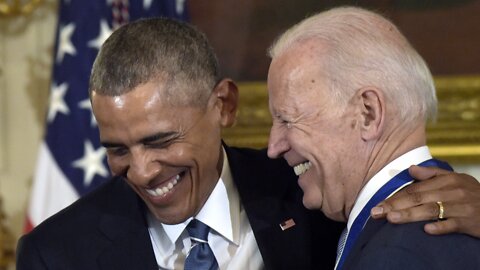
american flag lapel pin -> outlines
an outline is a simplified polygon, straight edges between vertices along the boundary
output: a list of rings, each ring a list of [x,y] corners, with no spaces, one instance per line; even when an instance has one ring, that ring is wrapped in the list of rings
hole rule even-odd
[[[283,230],[281,231],[284,231],[296,225],[294,220],[291,218],[279,224],[281,229]]]

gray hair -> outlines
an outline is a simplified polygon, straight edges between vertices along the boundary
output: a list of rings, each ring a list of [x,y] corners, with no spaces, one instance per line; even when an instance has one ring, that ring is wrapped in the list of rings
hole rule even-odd
[[[409,122],[417,119],[434,120],[436,116],[437,102],[433,78],[425,62],[392,22],[378,14],[361,8],[353,7],[337,7],[305,19],[288,30],[279,37],[270,48],[268,54],[272,59],[302,42],[309,40],[317,40],[327,47],[327,53],[321,55],[324,62],[324,72],[335,101],[345,104],[354,92],[362,87],[372,86],[380,88],[384,92],[386,99],[395,105],[401,121]]]
[[[180,105],[205,105],[212,90],[218,79],[218,64],[217,59],[205,35],[189,24],[171,19],[165,18],[151,18],[136,21],[121,27],[112,34],[104,43],[94,63],[89,84],[89,92],[94,91],[101,95],[116,96],[124,94],[145,83],[155,81],[165,83],[165,96],[170,103]]]

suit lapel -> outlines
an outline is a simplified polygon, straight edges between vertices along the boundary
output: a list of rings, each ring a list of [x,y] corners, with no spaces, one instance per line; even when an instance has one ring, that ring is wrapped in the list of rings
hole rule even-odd
[[[145,211],[145,207],[141,201],[136,195],[125,183],[120,183],[124,185],[120,188],[119,195],[123,198],[115,201],[121,205],[115,205],[111,212],[105,213],[100,220],[99,229],[103,234],[108,243],[97,259],[100,269],[158,269],[147,227],[144,215]],[[120,179],[118,181],[124,181]]]
[[[387,223],[386,219],[377,220],[370,218],[369,219],[356,241],[352,249],[346,259],[343,265],[343,269],[350,269],[353,264],[354,266],[360,258],[362,251],[368,243],[381,228],[383,226]]]
[[[157,269],[158,267],[153,252],[153,250],[147,229],[145,227],[141,227],[136,228],[130,224],[121,221],[117,219],[112,219],[104,223],[105,226],[117,226],[118,230],[124,230],[122,233],[117,235],[111,239],[110,246],[107,247],[101,255],[98,260],[101,269]]]
[[[298,208],[296,213],[293,209],[297,207],[288,204],[269,199],[265,200],[252,201],[244,204],[253,231],[265,264],[267,269],[281,269],[294,267],[300,269],[306,269],[310,262],[310,251],[306,226],[306,221],[303,216],[299,216],[295,214],[303,210]],[[295,222],[295,226],[282,231],[280,224],[290,219]],[[299,262],[297,258],[301,258],[304,260]]]
[[[297,190],[295,181],[290,182],[284,180],[290,175],[294,180],[292,171],[285,165],[281,166],[279,161],[269,161],[265,152],[252,152],[247,155],[234,149],[225,146],[234,181],[236,185],[243,205],[245,209],[265,264],[266,269],[285,269],[291,266],[302,270],[310,266],[310,253],[307,230],[308,223],[300,197],[292,195],[292,190]],[[283,231],[279,224],[292,218],[296,225]],[[304,259],[300,263],[298,258]]]

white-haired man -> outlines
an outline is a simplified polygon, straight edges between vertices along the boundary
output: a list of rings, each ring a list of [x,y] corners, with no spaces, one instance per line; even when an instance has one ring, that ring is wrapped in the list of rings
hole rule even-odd
[[[480,266],[480,240],[461,234],[433,236],[424,233],[424,221],[401,226],[369,218],[373,206],[413,182],[408,170],[410,165],[433,166],[450,169],[448,165],[432,158],[426,145],[425,127],[427,120],[435,117],[437,103],[433,79],[425,62],[393,24],[382,16],[360,8],[341,6],[306,19],[285,32],[272,46],[270,52],[272,59],[268,76],[269,103],[273,119],[268,152],[270,158],[284,157],[299,177],[298,183],[304,192],[303,203],[309,209],[320,209],[329,217],[335,220],[347,222],[346,234],[340,240],[336,269],[474,269]],[[438,219],[444,219],[444,207],[442,202],[438,202]]]

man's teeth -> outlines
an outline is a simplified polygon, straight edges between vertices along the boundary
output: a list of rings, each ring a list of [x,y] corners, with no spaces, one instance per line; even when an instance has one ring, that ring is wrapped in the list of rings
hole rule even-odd
[[[298,176],[306,172],[311,166],[311,162],[309,161],[307,161],[307,162],[299,164],[295,166],[294,167],[294,171],[297,176]]]
[[[178,182],[180,178],[180,175],[177,175],[174,179],[168,182],[167,184],[162,187],[158,187],[154,189],[146,189],[146,190],[150,195],[155,196],[163,196],[167,194]]]

